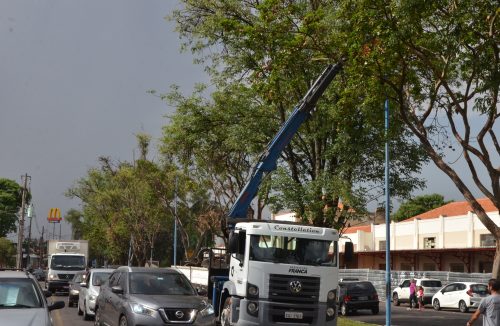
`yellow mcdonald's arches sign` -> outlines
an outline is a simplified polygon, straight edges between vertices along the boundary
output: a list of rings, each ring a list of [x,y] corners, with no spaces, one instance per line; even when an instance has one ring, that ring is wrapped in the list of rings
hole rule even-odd
[[[48,216],[48,221],[54,223],[59,222],[62,220],[61,215],[61,213],[59,208],[50,208]]]

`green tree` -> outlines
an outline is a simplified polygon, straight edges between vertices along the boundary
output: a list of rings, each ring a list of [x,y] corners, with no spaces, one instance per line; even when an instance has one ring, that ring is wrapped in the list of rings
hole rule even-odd
[[[17,214],[21,206],[22,201],[21,192],[21,186],[15,182],[15,181],[3,178],[0,178],[0,237],[5,237],[7,234],[16,230]]]
[[[205,99],[206,88],[200,87],[191,96],[183,96],[176,87],[168,94],[161,96],[178,110],[171,118],[171,124],[165,127],[162,148],[166,157],[175,157],[202,184],[207,185],[222,211],[227,212],[249,177],[249,172],[263,150],[325,65],[324,61],[337,62],[345,55],[335,48],[335,39],[326,32],[334,22],[330,11],[336,8],[330,1],[235,1],[183,0],[184,8],[173,13],[172,17],[177,23],[177,29],[185,42],[183,47],[192,51],[202,63],[206,64],[215,90],[209,99]],[[337,211],[341,200],[346,211],[353,206],[357,212],[362,212],[366,203],[382,194],[385,133],[383,129],[383,115],[380,111],[384,96],[372,97],[361,106],[350,95],[357,96],[360,92],[347,83],[344,74],[335,80],[318,104],[314,117],[305,124],[283,152],[278,163],[279,170],[264,181],[257,198],[256,217],[261,218],[264,206],[269,205],[276,211],[285,207],[292,209],[301,217],[318,225],[341,227],[345,224],[347,214]],[[424,160],[422,153],[398,119],[394,117],[389,136],[394,145],[392,149],[393,165],[393,195],[404,197],[423,184],[412,174],[419,171]]]
[[[472,189],[477,188],[481,197],[485,196],[492,201],[496,208],[500,209],[500,170],[498,166],[500,147],[494,126],[500,115],[498,111],[500,76],[500,32],[500,11],[497,1],[367,1],[343,2],[330,14],[338,24],[331,25],[329,33],[335,37],[337,45],[346,56],[346,75],[350,84],[358,88],[357,100],[369,99],[385,93],[389,97],[394,111],[405,123],[435,165],[447,175],[471,206],[474,212],[485,226],[496,237],[497,249],[493,267],[493,277],[500,277],[500,229],[484,211]],[[460,168],[454,163],[461,160],[467,168]]]
[[[83,235],[83,220],[82,222],[83,214],[78,210],[74,209],[70,209],[66,214],[64,218],[66,222],[70,223],[72,228],[72,239],[81,239]]]
[[[425,195],[417,196],[402,203],[398,210],[391,218],[396,221],[401,221],[415,216],[424,213],[433,209],[444,205],[452,201],[445,201],[443,196],[439,194],[431,194]]]
[[[16,250],[12,242],[6,238],[2,237],[0,239],[0,266],[1,268],[14,266],[15,264],[15,260]]]

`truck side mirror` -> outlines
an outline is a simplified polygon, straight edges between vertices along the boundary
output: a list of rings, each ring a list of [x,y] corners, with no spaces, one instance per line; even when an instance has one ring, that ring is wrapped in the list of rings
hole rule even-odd
[[[229,252],[231,254],[237,254],[244,255],[245,251],[246,232],[242,231],[238,232],[240,233],[235,233],[233,232],[230,234],[228,246]]]
[[[239,243],[238,234],[231,232],[229,239],[228,246],[229,252],[230,254],[237,253],[238,251],[238,247]]]
[[[353,243],[351,242],[345,242],[344,253],[344,261],[349,262],[353,260],[354,256],[354,250]]]

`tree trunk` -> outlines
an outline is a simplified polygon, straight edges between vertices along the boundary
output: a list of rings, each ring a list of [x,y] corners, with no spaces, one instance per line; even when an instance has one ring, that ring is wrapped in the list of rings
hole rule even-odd
[[[492,278],[500,279],[500,237],[497,233],[497,235],[495,235],[496,243],[496,250],[495,257],[493,262],[492,273]]]

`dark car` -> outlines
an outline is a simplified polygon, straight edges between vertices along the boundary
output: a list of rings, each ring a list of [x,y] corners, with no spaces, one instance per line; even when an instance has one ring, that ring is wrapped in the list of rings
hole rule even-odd
[[[205,298],[200,296],[192,286],[188,279],[180,272],[174,269],[160,268],[120,267],[111,274],[105,284],[101,285],[100,291],[96,301],[95,312],[95,325],[124,325],[131,326],[135,325],[162,326],[166,324],[189,324],[195,326],[215,326],[215,318],[213,306]]]
[[[64,308],[64,301],[59,301],[49,304],[46,299],[51,294],[42,290],[38,282],[34,276],[24,271],[6,270],[0,270],[0,315],[1,325],[32,326],[53,326],[52,319],[50,315],[51,310]]]
[[[81,286],[80,284],[86,282],[87,272],[85,271],[80,271],[75,274],[73,278],[69,283],[69,292],[68,305],[69,307],[76,306],[78,303],[79,298],[79,294]]]
[[[32,270],[32,275],[39,281],[44,281],[46,280],[45,271],[39,268]]]
[[[379,298],[376,290],[372,283],[368,281],[353,281],[351,282],[339,282],[339,294],[338,299],[339,307],[339,311],[341,315],[345,316],[352,312],[359,310],[371,310],[373,314],[379,314]]]

